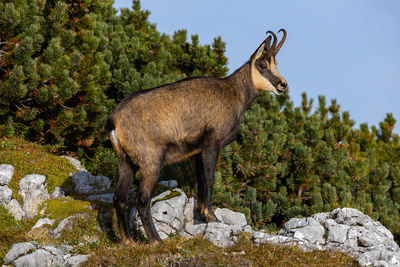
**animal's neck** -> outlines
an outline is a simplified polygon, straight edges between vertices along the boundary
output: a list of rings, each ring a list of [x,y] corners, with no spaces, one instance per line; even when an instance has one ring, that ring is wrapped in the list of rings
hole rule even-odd
[[[251,77],[251,63],[247,61],[242,67],[237,70],[232,74],[225,78],[230,81],[231,88],[238,99],[240,104],[240,113],[243,114],[244,112],[250,105],[258,94],[259,92],[254,86]]]

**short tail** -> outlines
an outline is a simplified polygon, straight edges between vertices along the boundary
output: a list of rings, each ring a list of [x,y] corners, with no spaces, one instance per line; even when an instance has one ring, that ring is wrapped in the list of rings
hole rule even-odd
[[[109,116],[106,121],[105,126],[104,128],[107,133],[109,136],[114,149],[118,156],[119,157],[124,154],[121,147],[120,148],[120,143],[115,125],[115,124],[111,116]]]
[[[105,128],[104,126],[105,131],[109,134],[115,129],[115,126],[114,122],[110,116],[106,119]]]

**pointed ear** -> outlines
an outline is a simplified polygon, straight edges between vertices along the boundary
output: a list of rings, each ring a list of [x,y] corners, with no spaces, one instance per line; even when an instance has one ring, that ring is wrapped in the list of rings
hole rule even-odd
[[[262,56],[264,51],[265,46],[265,42],[263,42],[256,51],[251,57],[251,61],[253,62]]]

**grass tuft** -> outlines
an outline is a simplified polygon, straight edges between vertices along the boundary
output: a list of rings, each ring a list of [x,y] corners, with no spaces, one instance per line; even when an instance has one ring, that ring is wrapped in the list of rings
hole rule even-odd
[[[73,185],[72,180],[69,176],[69,174],[76,171],[72,164],[66,159],[53,154],[49,153],[46,148],[37,144],[28,142],[22,138],[0,138],[0,164],[10,164],[14,166],[14,173],[9,186],[13,191],[13,198],[17,199],[19,203],[22,203],[22,198],[18,193],[19,185],[19,181],[27,175],[32,174],[38,174],[46,176],[48,193],[53,193],[55,186],[62,186],[64,190],[72,191]]]
[[[295,247],[285,247],[273,246],[268,244],[257,246],[253,244],[248,234],[242,234],[237,244],[229,248],[220,248],[199,237],[190,239],[177,236],[173,236],[164,241],[166,246],[151,246],[143,241],[138,241],[128,245],[118,244],[119,236],[115,213],[111,205],[93,201],[80,200],[73,195],[56,200],[49,200],[44,205],[46,213],[29,220],[15,221],[5,208],[0,205],[0,265],[4,264],[5,255],[14,243],[35,241],[44,245],[53,244],[70,244],[76,246],[72,254],[92,254],[87,266],[278,266],[356,266],[356,261],[352,258],[341,253],[321,252],[305,252]],[[20,179],[32,173],[45,175],[48,183],[48,192],[52,192],[56,186],[62,186],[64,190],[72,192],[72,182],[68,174],[77,170],[67,160],[52,154],[45,147],[17,138],[0,138],[0,164],[11,164],[16,168],[10,186],[14,193],[13,197],[22,203],[22,199],[17,193]],[[86,214],[82,217],[76,219],[72,230],[65,229],[61,238],[54,240],[51,232],[62,219],[77,214]],[[31,230],[32,226],[42,217],[56,218],[56,223],[52,226],[45,226],[38,229]],[[180,192],[173,191],[164,200],[180,195]],[[100,229],[106,225],[111,231],[105,232]],[[165,189],[158,185],[160,191]]]
[[[138,242],[128,245],[115,244],[112,246],[99,246],[88,262],[88,266],[279,266],[357,266],[356,261],[352,258],[341,253],[321,252],[305,252],[295,247],[288,247],[274,246],[267,244],[258,246],[253,244],[248,235],[243,234],[240,238],[236,245],[229,248],[220,248],[201,238],[195,238],[189,239],[177,236],[172,237],[165,240],[165,246],[152,246]]]

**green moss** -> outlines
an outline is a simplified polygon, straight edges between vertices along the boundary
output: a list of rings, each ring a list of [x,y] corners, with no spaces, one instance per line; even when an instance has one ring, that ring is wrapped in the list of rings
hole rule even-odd
[[[82,217],[75,218],[74,226],[71,230],[67,229],[63,231],[62,237],[58,241],[62,243],[71,245],[75,246],[81,243],[85,244],[88,243],[93,243],[99,241],[99,238],[103,236],[103,235],[96,219],[96,215],[92,213],[90,214],[85,213]]]
[[[55,219],[60,220],[79,213],[93,213],[96,211],[94,211],[90,208],[91,204],[90,201],[86,201],[73,199],[69,197],[68,197],[56,200],[49,200],[47,203],[46,214]]]
[[[33,220],[21,221],[16,221],[4,206],[0,206],[0,261],[0,265],[4,264],[4,258],[9,249],[11,248],[12,244],[25,241],[25,234],[30,230],[33,225]]]
[[[181,192],[177,191],[171,191],[171,193],[166,196],[162,198],[158,199],[151,204],[152,207],[155,203],[156,203],[160,201],[162,201],[170,199],[181,195]]]
[[[9,186],[13,191],[13,197],[22,203],[22,199],[20,195],[18,195],[19,181],[27,175],[32,174],[38,174],[46,176],[48,192],[53,193],[55,186],[60,186],[65,190],[72,190],[73,184],[69,174],[76,171],[75,167],[67,160],[56,155],[49,153],[45,147],[34,143],[31,143],[19,138],[0,138],[0,160],[1,164],[9,164],[14,166],[14,173]]]

